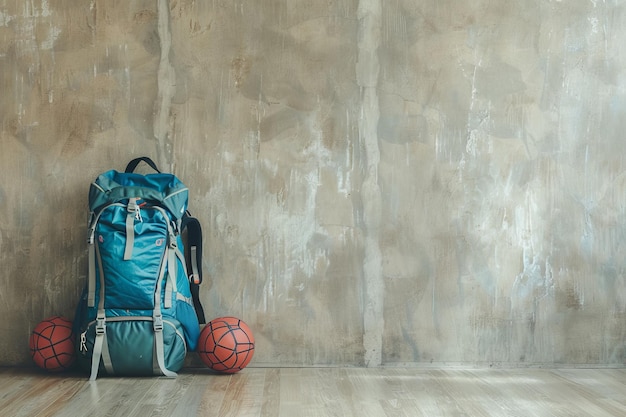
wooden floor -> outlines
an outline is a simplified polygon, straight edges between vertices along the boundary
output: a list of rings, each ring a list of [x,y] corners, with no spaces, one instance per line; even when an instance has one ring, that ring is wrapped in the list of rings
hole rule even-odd
[[[441,369],[385,368],[370,369],[350,368],[248,368],[236,375],[217,375],[203,369],[184,370],[175,380],[160,378],[101,378],[91,383],[82,375],[68,374],[50,375],[31,369],[0,369],[0,417],[29,416],[185,416],[265,416],[269,417],[374,416],[524,416],[626,416],[626,370],[622,369],[495,369]]]

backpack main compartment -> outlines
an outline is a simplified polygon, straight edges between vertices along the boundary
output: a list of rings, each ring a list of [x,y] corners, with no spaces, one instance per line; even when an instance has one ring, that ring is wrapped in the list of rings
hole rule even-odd
[[[144,175],[111,171],[101,174],[90,187],[89,199],[91,214],[89,229],[89,270],[87,282],[76,313],[76,322],[78,363],[85,369],[90,371],[92,381],[100,373],[111,375],[163,375],[173,377],[183,365],[187,351],[195,350],[199,331],[199,322],[194,308],[186,266],[180,228],[187,209],[187,189],[174,175],[161,173]]]

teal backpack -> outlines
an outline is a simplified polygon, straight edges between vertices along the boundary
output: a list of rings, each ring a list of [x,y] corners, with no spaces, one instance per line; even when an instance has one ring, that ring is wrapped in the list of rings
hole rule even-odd
[[[198,293],[201,278],[202,236],[199,222],[188,214],[188,189],[174,174],[161,173],[151,158],[142,157],[130,161],[123,173],[113,170],[101,174],[90,186],[89,197],[90,220],[88,227],[89,267],[87,281],[76,312],[75,321],[76,346],[79,366],[90,373],[90,379],[95,380],[99,373],[109,375],[162,375],[173,378],[182,367],[187,351],[195,351],[200,331],[200,323],[205,323],[204,314]],[[157,172],[145,175],[133,173],[142,160]],[[183,244],[183,233],[189,249],[185,252]]]

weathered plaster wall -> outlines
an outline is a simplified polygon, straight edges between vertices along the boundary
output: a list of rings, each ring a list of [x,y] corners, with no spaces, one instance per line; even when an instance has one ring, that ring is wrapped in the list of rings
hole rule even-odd
[[[29,332],[40,319],[53,314],[71,315],[86,273],[86,188],[100,171],[123,168],[131,157],[147,154],[181,177],[191,190],[191,209],[204,223],[206,281],[201,294],[209,317],[232,314],[249,322],[257,339],[256,363],[278,365],[358,365],[442,363],[573,364],[623,365],[626,361],[626,180],[625,155],[626,67],[626,2],[618,1],[368,0],[307,1],[301,0],[122,1],[0,0],[0,364],[29,364],[26,345]]]

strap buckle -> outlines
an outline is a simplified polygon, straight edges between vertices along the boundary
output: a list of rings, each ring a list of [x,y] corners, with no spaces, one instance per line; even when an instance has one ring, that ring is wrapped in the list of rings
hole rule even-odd
[[[155,332],[164,330],[163,329],[163,318],[161,314],[160,314],[153,316],[153,328]]]
[[[178,245],[177,246],[177,241],[176,236],[174,232],[170,230],[169,234],[169,238],[168,242],[170,250],[171,249],[176,249]]]
[[[98,316],[96,319],[96,326],[95,331],[96,335],[103,335],[105,332],[106,327],[105,322],[106,320],[104,316]]]

